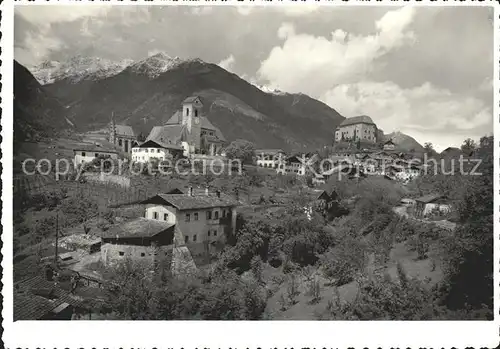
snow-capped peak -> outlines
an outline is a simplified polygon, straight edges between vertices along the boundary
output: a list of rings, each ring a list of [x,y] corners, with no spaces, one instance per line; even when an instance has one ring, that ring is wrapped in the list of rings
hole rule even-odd
[[[134,61],[131,60],[113,61],[96,57],[85,57],[77,55],[64,62],[52,61],[46,61],[30,69],[32,73],[35,77],[42,85],[52,83],[56,81],[67,79],[74,83],[84,80],[98,80],[116,75],[122,71]]]
[[[255,83],[251,83],[262,91],[269,94],[281,95],[285,95],[287,93],[275,88],[267,85],[262,85]]]
[[[152,79],[157,77],[161,74],[167,71],[176,67],[184,61],[178,57],[173,58],[163,52],[162,52],[152,55],[147,58],[137,62],[131,65],[130,68],[134,73],[146,75]]]

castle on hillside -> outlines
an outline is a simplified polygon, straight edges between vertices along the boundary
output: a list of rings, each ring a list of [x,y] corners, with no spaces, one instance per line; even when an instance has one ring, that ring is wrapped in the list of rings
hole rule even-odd
[[[109,142],[120,148],[124,153],[130,153],[133,147],[134,147],[138,144],[136,136],[131,126],[123,125],[117,125],[115,121],[114,114],[113,115],[111,121],[109,125]]]
[[[363,115],[345,119],[335,130],[335,142],[346,141],[357,141],[359,140],[367,142],[376,143],[377,139],[377,126],[369,116]]]
[[[146,140],[165,145],[177,145],[182,146],[184,155],[187,156],[194,154],[219,155],[226,141],[220,130],[212,124],[207,117],[203,116],[203,104],[199,96],[192,96],[185,99],[182,103],[182,109],[175,112],[165,125],[153,127]]]

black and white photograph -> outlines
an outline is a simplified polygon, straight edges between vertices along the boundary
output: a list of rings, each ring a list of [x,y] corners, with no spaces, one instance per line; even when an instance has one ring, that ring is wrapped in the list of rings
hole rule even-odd
[[[13,5],[13,56],[3,56],[4,65],[13,64],[13,84],[12,131],[4,127],[3,142],[11,142],[12,154],[3,150],[3,187],[13,185],[1,200],[12,209],[3,213],[5,264],[9,270],[6,286],[12,294],[11,314],[4,316],[16,326],[27,320],[111,321],[116,320],[257,320],[271,324],[277,320],[337,323],[369,320],[420,321],[471,321],[492,323],[499,316],[494,304],[497,285],[498,255],[494,258],[494,221],[498,158],[494,157],[497,99],[494,37],[498,18],[491,6],[388,6],[385,1],[378,6],[324,6],[312,3],[274,6],[221,6],[84,4]]]

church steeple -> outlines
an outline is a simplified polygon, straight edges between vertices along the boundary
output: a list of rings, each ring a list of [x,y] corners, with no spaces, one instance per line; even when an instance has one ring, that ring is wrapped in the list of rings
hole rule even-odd
[[[116,144],[116,125],[115,121],[114,112],[112,112],[111,120],[109,128],[109,142],[113,144]]]

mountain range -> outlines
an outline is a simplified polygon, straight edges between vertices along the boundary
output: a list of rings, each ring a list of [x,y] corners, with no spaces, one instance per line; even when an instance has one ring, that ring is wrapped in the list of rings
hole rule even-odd
[[[164,124],[180,106],[186,96],[199,95],[204,105],[204,113],[214,125],[218,127],[228,140],[245,139],[255,143],[260,148],[282,148],[286,150],[297,150],[318,148],[332,143],[334,130],[345,118],[335,110],[322,102],[303,94],[294,94],[260,88],[216,65],[198,59],[186,60],[170,57],[162,52],[136,62],[128,60],[116,62],[98,58],[76,56],[66,62],[45,62],[38,66],[29,68],[33,74],[16,62],[15,63],[23,73],[19,75],[21,85],[29,78],[20,76],[29,74],[40,93],[47,101],[51,117],[40,121],[50,123],[49,129],[72,127],[81,132],[104,128],[114,114],[116,122],[132,126],[136,133],[147,135],[153,126]]]

